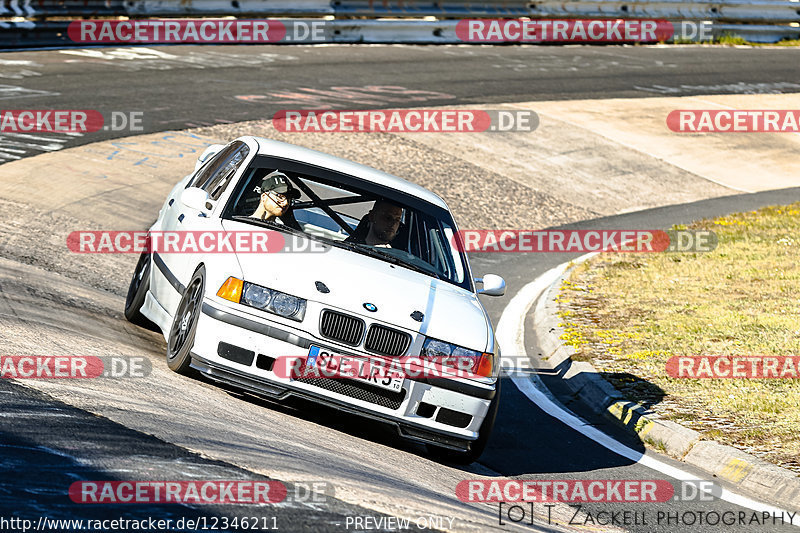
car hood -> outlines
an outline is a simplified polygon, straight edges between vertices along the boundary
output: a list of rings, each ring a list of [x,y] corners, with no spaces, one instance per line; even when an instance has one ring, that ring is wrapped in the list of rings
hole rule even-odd
[[[245,280],[310,300],[357,315],[368,321],[379,321],[479,351],[485,351],[490,330],[484,310],[473,293],[451,284],[400,266],[344,249],[325,246],[325,252],[285,252],[265,254],[239,253],[237,257]],[[223,225],[227,231],[252,229],[252,225],[226,220]],[[316,282],[322,282],[331,292],[322,294],[316,287]],[[411,316],[416,310],[424,315],[422,322],[414,320]],[[368,302],[378,308],[375,312],[368,312],[364,306]]]

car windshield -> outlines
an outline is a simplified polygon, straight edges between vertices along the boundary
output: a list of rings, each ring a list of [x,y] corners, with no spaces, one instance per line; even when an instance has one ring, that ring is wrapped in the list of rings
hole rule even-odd
[[[222,217],[257,225],[264,225],[255,215],[263,200],[261,186],[265,177],[277,170],[286,176],[293,190],[287,194],[292,207],[270,227],[296,233],[387,262],[472,290],[465,258],[456,243],[456,230],[451,216],[447,210],[401,192],[328,170],[259,156],[245,171],[227,204]]]

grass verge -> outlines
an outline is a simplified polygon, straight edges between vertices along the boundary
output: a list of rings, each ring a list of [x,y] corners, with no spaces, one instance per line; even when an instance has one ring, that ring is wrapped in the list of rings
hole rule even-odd
[[[800,356],[800,203],[699,221],[688,228],[715,230],[720,241],[715,251],[704,253],[602,254],[576,268],[562,286],[558,298],[564,341],[577,349],[576,359],[589,361],[632,400],[640,402],[665,417],[705,433],[707,437],[748,451],[800,473],[800,380],[763,379],[674,379],[667,376],[664,365],[672,355]]]
[[[800,39],[790,39],[786,38],[773,43],[752,42],[736,34],[725,33],[716,37],[709,41],[698,41],[690,39],[675,39],[672,44],[699,44],[712,45],[735,46],[773,47],[775,46],[782,47],[796,47],[800,46]]]

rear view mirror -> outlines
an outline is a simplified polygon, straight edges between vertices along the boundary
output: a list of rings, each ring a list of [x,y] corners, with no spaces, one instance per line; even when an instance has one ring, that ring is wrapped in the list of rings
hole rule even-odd
[[[483,284],[483,288],[478,290],[478,294],[484,294],[490,296],[502,296],[505,294],[506,284],[503,278],[494,274],[487,274],[482,278],[475,278],[475,282]]]
[[[205,190],[195,187],[189,187],[182,192],[180,200],[182,204],[188,208],[199,211],[202,213],[207,213],[210,209],[207,204],[210,198],[208,194]]]

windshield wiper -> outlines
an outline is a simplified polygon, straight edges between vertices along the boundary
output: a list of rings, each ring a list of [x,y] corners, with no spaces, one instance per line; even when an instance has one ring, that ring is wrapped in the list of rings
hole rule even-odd
[[[357,243],[352,242],[348,242],[344,240],[339,241],[331,240],[330,243],[334,246],[338,247],[343,248],[374,257],[383,259],[385,257],[384,255],[375,253],[373,249],[369,248]]]
[[[277,231],[282,231],[312,239],[314,237],[302,231],[285,224],[279,224],[269,220],[265,220],[245,215],[233,215],[229,218],[233,220],[255,224],[269,229],[273,229]]]
[[[424,274],[432,276],[438,280],[442,279],[439,273],[432,266],[430,269],[401,259],[388,253],[382,252],[378,249],[372,249],[372,251],[383,258],[389,259],[395,264],[400,265]]]
[[[376,248],[356,243],[339,241],[334,244],[341,244],[350,249],[383,260],[385,260],[393,264],[402,266],[421,273],[432,276],[439,280],[443,279],[437,271],[428,269],[410,262],[405,261],[400,258],[386,252],[382,252],[380,248]]]

